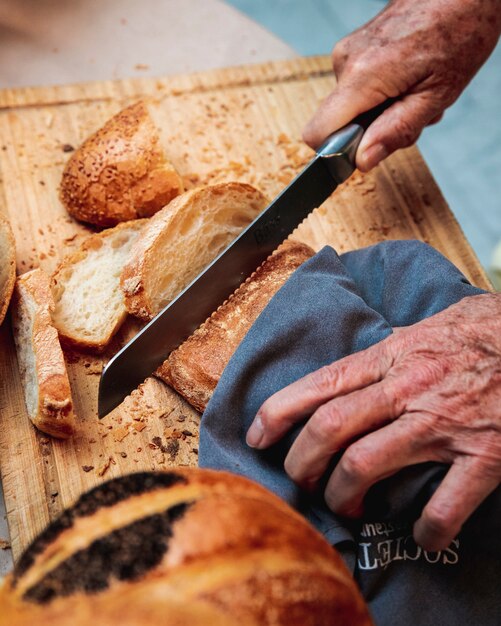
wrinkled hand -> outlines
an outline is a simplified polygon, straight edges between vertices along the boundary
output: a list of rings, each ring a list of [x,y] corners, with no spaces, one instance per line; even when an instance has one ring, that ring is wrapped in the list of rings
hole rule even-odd
[[[356,517],[362,514],[364,496],[372,485],[407,466],[428,461],[436,461],[452,465],[443,481],[424,509],[414,528],[414,538],[427,550],[438,550],[447,547],[470,515],[501,481],[501,294],[487,294],[466,298],[440,313],[412,326],[400,329],[388,338],[364,351],[348,356],[301,379],[275,394],[262,405],[247,435],[248,444],[261,449],[275,443],[296,423],[311,415],[286,456],[285,468],[290,477],[305,488],[314,489],[335,453],[345,450],[327,483],[325,498],[329,507],[339,514]]]
[[[423,128],[439,120],[445,109],[455,101],[493,50],[501,32],[501,9],[499,0],[395,0],[369,23],[339,42],[333,50],[333,68],[339,83],[323,103],[304,131],[304,140],[315,148],[331,133],[349,122],[358,115],[391,98],[400,98],[372,124],[365,134],[357,152],[357,167],[366,172],[397,149],[409,146],[417,140]]]

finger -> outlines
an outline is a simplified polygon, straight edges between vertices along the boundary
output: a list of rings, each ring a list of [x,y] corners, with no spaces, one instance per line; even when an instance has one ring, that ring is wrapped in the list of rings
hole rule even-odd
[[[387,339],[365,350],[344,358],[320,369],[291,384],[273,395],[261,406],[247,434],[247,444],[256,448],[266,448],[277,441],[296,423],[306,416],[310,415],[321,405],[337,396],[346,394],[381,380],[393,363]]]
[[[357,166],[361,171],[366,172],[375,167],[378,163],[398,149],[408,147],[416,142],[423,128],[441,112],[427,94],[411,94],[396,102],[380,115],[369,127],[364,135],[357,151],[356,160]]]
[[[425,549],[431,551],[437,551],[447,548],[459,533],[463,524],[487,496],[498,486],[500,477],[486,472],[484,466],[471,458],[466,461],[457,461],[453,464],[440,485],[422,512],[421,516],[414,525],[414,537],[416,542]]]
[[[428,122],[428,126],[434,125],[440,122],[443,118],[444,117],[444,113],[442,112],[436,116]]]
[[[337,86],[321,104],[316,113],[303,130],[303,140],[313,148],[317,148],[326,138],[330,134],[350,122],[357,116],[381,104],[390,96],[383,92],[379,86],[375,86],[370,80],[366,80],[365,73],[357,76],[355,80],[346,81],[340,80]]]
[[[285,461],[286,472],[297,483],[307,488],[313,488],[326,470],[333,455],[353,441],[356,437],[375,429],[398,417],[401,411],[399,395],[385,381],[330,401],[319,408],[308,421],[290,449]]]
[[[328,481],[325,492],[325,500],[330,509],[339,514],[349,517],[362,515],[363,511],[363,501],[369,489],[375,484],[407,466],[435,459],[426,443],[427,421],[419,414],[414,414],[410,417],[401,417],[392,423],[362,438],[348,447]]]

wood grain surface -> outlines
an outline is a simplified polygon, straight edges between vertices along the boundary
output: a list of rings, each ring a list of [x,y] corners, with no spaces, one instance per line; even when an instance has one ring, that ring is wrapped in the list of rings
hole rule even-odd
[[[312,155],[299,138],[302,126],[334,84],[328,57],[320,57],[159,79],[142,79],[45,88],[0,91],[0,211],[10,217],[17,243],[17,270],[19,274],[39,265],[51,273],[61,259],[92,231],[69,217],[58,199],[58,187],[64,165],[71,151],[118,110],[142,97],[151,105],[168,156],[184,177],[187,187],[215,181],[240,180],[255,184],[272,198]],[[70,441],[56,441],[36,431],[27,418],[10,327],[9,318],[0,330],[0,463],[14,558],[45,525],[85,490],[105,480],[131,471],[197,464],[199,415],[160,381],[150,379],[102,422],[97,419],[97,388],[102,365],[138,327],[135,322],[129,320],[103,357],[66,351],[78,423],[77,435]],[[415,147],[394,155],[368,176],[357,173],[299,227],[294,236],[318,249],[329,243],[341,253],[386,239],[416,238],[430,243],[456,264],[474,284],[488,288],[490,284]]]

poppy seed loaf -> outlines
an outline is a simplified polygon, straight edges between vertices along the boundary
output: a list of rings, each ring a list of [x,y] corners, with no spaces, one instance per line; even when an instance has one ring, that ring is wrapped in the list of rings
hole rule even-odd
[[[139,473],[112,480],[85,494],[44,531],[28,548],[0,589],[0,626],[22,626],[35,623],[103,626],[114,624],[157,625],[190,624],[285,626],[367,626],[371,624],[365,605],[351,576],[337,553],[303,518],[277,497],[256,484],[238,476],[208,470],[180,469],[169,473]]]

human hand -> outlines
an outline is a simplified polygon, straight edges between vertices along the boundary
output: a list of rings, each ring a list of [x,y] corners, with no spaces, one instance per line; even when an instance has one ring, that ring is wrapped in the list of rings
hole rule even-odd
[[[325,498],[329,508],[340,514],[354,518],[362,515],[364,497],[371,486],[407,466],[433,460],[451,465],[443,481],[425,507],[414,527],[414,540],[428,550],[439,550],[448,546],[471,514],[501,482],[501,294],[485,294],[466,298],[440,313],[409,327],[400,329],[388,338],[364,351],[349,356],[320,369],[290,385],[272,396],[261,406],[247,435],[247,444],[260,449],[266,448],[279,440],[295,424],[310,416],[285,458],[285,470],[294,481],[308,489],[314,489],[325,472],[333,455],[344,451],[327,484]]]
[[[322,104],[303,132],[304,141],[313,147],[318,147],[329,134],[345,125],[358,115],[392,98],[398,98],[367,130],[357,151],[356,162],[360,171],[368,171],[397,149],[409,146],[416,141],[424,127],[438,121],[446,108],[456,100],[495,47],[501,31],[501,13],[499,0],[394,0],[370,22],[342,40],[335,46],[332,54],[333,66],[338,82],[336,87]]]

